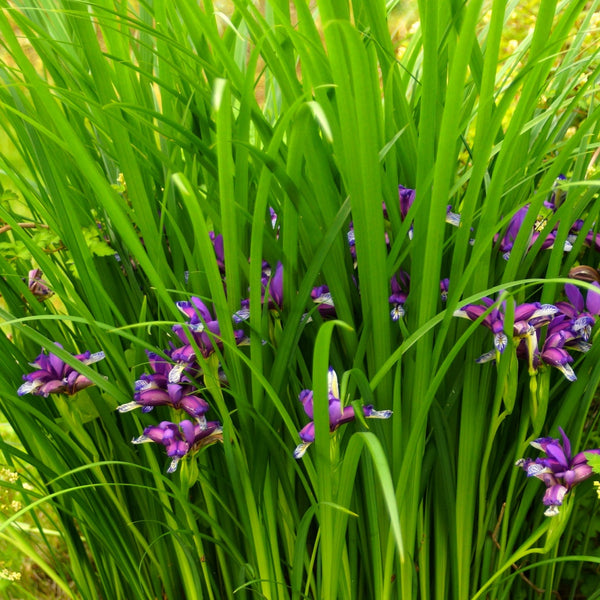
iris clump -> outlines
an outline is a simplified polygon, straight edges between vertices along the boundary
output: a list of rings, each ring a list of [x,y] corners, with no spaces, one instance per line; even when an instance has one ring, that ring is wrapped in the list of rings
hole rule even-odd
[[[512,332],[505,332],[505,319],[506,301],[499,303],[488,297],[483,297],[479,303],[467,304],[453,314],[474,321],[482,318],[481,323],[493,333],[495,349],[478,358],[477,362],[485,362],[497,359],[506,349],[510,335],[516,348],[517,357],[528,361],[532,374],[542,365],[548,365],[559,369],[569,381],[576,381],[576,375],[570,365],[574,360],[569,351],[587,352],[591,347],[589,341],[596,317],[600,314],[600,284],[594,283],[594,289],[588,291],[586,302],[578,288],[572,284],[565,284],[565,293],[570,302],[560,301],[553,305],[536,302],[514,305],[514,320]],[[540,348],[540,328],[547,326],[545,337]]]
[[[592,467],[587,463],[586,453],[600,455],[600,449],[587,450],[572,456],[570,441],[561,427],[558,427],[563,442],[558,439],[547,437],[537,439],[530,443],[535,448],[545,453],[547,457],[539,457],[535,459],[527,458],[518,459],[516,466],[522,467],[529,477],[535,477],[543,481],[546,487],[543,502],[547,508],[544,514],[548,516],[554,516],[559,513],[559,508],[568,492],[579,483],[589,478],[593,473]]]

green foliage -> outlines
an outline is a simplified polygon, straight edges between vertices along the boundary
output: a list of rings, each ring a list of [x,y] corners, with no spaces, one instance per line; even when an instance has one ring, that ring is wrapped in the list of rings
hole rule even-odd
[[[600,114],[596,85],[600,64],[589,39],[599,2],[541,0],[531,30],[507,52],[502,27],[518,5],[517,1],[418,2],[420,26],[398,54],[387,26],[392,4],[381,0],[266,2],[264,9],[238,0],[225,12],[210,0],[133,2],[66,0],[1,1],[0,124],[18,160],[0,152],[3,185],[0,216],[5,225],[1,247],[1,408],[23,448],[0,438],[5,463],[30,474],[34,488],[19,487],[23,509],[2,515],[0,538],[28,555],[67,598],[341,598],[546,598],[570,585],[591,595],[596,527],[585,524],[595,498],[589,481],[569,492],[558,516],[544,517],[543,485],[513,466],[534,439],[566,430],[577,452],[591,427],[586,419],[600,380],[600,345],[576,356],[574,383],[550,367],[531,368],[515,356],[512,302],[558,302],[572,266],[597,266],[594,243],[583,244],[586,232],[597,233],[600,209],[596,168]],[[131,444],[149,425],[181,419],[180,411],[162,405],[149,412],[122,414],[115,409],[132,401],[134,383],[151,370],[146,350],[160,353],[183,342],[171,328],[177,322],[188,335],[202,371],[193,378],[223,430],[183,458],[173,475],[161,444]],[[94,383],[74,395],[16,395],[42,346]],[[452,316],[459,307],[499,294],[507,303],[508,346],[493,365],[474,361],[492,345],[490,331]],[[219,323],[218,352],[205,357],[176,304],[199,296]],[[328,366],[340,374],[342,406],[393,409],[393,418],[380,422],[359,418],[330,434]],[[292,455],[307,418],[298,399],[301,390],[313,390],[316,439],[299,462]],[[402,269],[412,275],[404,319],[390,321],[390,279]],[[282,304],[263,302],[263,260],[284,267]],[[526,205],[530,205],[507,259],[497,249],[511,218]],[[327,284],[338,320],[325,322],[311,298],[313,287]],[[27,273],[35,266],[55,296],[39,302]],[[404,219],[398,201],[398,184],[418,190],[409,218]],[[43,511],[64,543],[69,560],[54,548],[36,511]],[[105,360],[85,366],[71,357],[86,350],[105,352]],[[224,265],[219,264],[209,232],[223,235]],[[231,322],[246,297],[252,309],[246,322]],[[578,218],[584,223],[569,252],[562,251]],[[40,546],[18,525],[29,514]],[[446,223],[448,205],[462,216],[458,229]],[[355,235],[356,267],[347,247],[350,221]],[[543,207],[554,192],[564,199],[555,212]],[[440,279],[451,279],[446,302],[440,298]],[[239,328],[249,342],[237,346]]]

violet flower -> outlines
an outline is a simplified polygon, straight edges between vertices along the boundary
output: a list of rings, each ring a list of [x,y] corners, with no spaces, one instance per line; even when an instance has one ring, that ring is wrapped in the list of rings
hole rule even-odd
[[[527,204],[517,211],[510,221],[506,231],[501,238],[498,233],[494,238],[494,242],[500,240],[498,247],[507,261],[510,256],[510,253],[513,247],[518,234],[522,226],[529,209],[529,204]]]
[[[194,343],[199,349],[203,357],[206,358],[215,352],[215,344],[219,349],[223,347],[220,338],[220,327],[218,321],[214,319],[207,307],[198,297],[192,297],[190,302],[184,301],[177,302],[176,305],[188,319],[186,326],[179,324],[174,325],[172,329],[185,345],[172,351],[171,358],[180,365],[171,371],[169,383],[178,383],[177,374],[181,374],[186,366],[195,360],[195,349],[188,336],[192,334]],[[244,332],[240,330],[234,330],[235,343],[241,343],[244,338]]]
[[[128,412],[137,408],[141,408],[143,412],[149,412],[156,406],[170,406],[171,408],[184,410],[188,414],[199,422],[205,422],[205,414],[210,407],[206,400],[199,395],[197,388],[188,377],[179,373],[173,378],[172,371],[180,366],[173,365],[155,353],[147,352],[154,374],[143,374],[135,383],[134,401],[118,406],[117,411],[122,412]],[[171,382],[175,377],[179,383]]]
[[[94,384],[90,379],[80,373],[74,368],[52,353],[45,354],[43,351],[30,365],[38,369],[31,373],[23,375],[24,383],[16,390],[19,396],[29,393],[45,397],[54,393],[63,393],[67,395],[72,395]],[[105,357],[104,352],[91,353],[87,352],[72,357],[84,365],[89,365],[99,361]],[[58,347],[62,348],[61,344],[55,343]]]
[[[547,458],[538,458],[534,459],[526,458],[519,459],[516,464],[524,469],[528,477],[535,477],[543,481],[546,486],[546,490],[543,500],[544,505],[548,507],[544,514],[549,517],[557,514],[566,494],[576,485],[591,476],[593,472],[592,468],[587,462],[585,452],[600,454],[600,449],[587,450],[571,457],[571,444],[564,431],[559,426],[559,431],[562,438],[562,443],[557,439],[546,437],[537,439],[530,444],[545,453]]]
[[[565,292],[570,303],[564,302],[557,302],[556,306],[572,323],[571,327],[573,332],[587,342],[591,335],[591,331],[595,323],[595,317],[600,315],[600,284],[593,282],[594,290],[589,290],[585,300],[578,286],[571,284],[565,284]]]
[[[446,303],[448,294],[449,288],[449,278],[445,278],[440,281],[440,291],[441,301]]]
[[[217,235],[212,231],[208,233],[213,244],[215,255],[220,272],[224,274],[225,270],[224,255],[224,251],[223,236],[220,234]]]
[[[282,310],[283,306],[283,266],[281,262],[278,262],[274,273],[272,273],[270,268],[263,268],[262,284],[263,286],[263,302],[266,300],[270,309]]]
[[[336,318],[337,315],[333,299],[327,285],[321,285],[312,289],[311,293],[311,297],[314,303],[317,304],[317,308],[322,318]]]
[[[392,277],[390,284],[392,293],[388,299],[389,303],[392,307],[390,314],[393,321],[397,321],[405,315],[404,305],[410,290],[410,276],[406,271],[400,270]]]
[[[49,287],[47,283],[42,279],[43,275],[41,269],[37,268],[29,271],[27,283],[30,292],[41,302],[55,294]]]
[[[352,406],[342,407],[339,391],[337,375],[331,366],[328,374],[329,418],[330,432],[334,431],[343,424],[355,419],[355,412]],[[299,433],[300,438],[302,441],[296,448],[293,454],[296,459],[301,458],[305,453],[307,449],[315,440],[314,421],[311,420]],[[313,420],[313,394],[312,390],[302,390],[299,395],[299,399],[302,403],[305,411],[309,418]],[[367,405],[362,407],[363,413],[366,418],[371,418],[386,419],[392,416],[392,410],[375,411],[372,405]]]
[[[146,427],[141,436],[132,440],[134,444],[153,442],[161,444],[165,447],[167,455],[172,459],[166,473],[173,473],[177,468],[179,461],[185,456],[198,450],[202,447],[218,441],[222,441],[222,429],[220,423],[216,421],[201,423],[195,423],[189,420],[184,420],[178,424],[163,420],[159,425]]]

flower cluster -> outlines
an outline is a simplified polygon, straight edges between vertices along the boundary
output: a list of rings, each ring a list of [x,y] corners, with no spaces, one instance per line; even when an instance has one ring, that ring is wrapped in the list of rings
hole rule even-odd
[[[336,372],[330,367],[328,374],[329,426],[331,432],[335,431],[340,426],[355,419],[355,409],[351,406],[343,407],[341,402],[338,384],[338,380]],[[294,458],[299,459],[304,455],[307,449],[315,440],[315,435],[313,409],[313,391],[307,389],[300,392],[299,396],[299,400],[303,405],[305,412],[311,420],[306,426],[301,429],[299,436],[302,441],[296,448],[294,452]],[[372,405],[362,406],[363,416],[369,418],[386,419],[392,416],[392,410],[375,411]]]
[[[576,485],[591,476],[593,472],[592,467],[588,464],[585,454],[590,453],[600,455],[600,449],[587,450],[572,456],[570,442],[564,431],[559,426],[559,430],[562,440],[562,445],[560,440],[548,437],[537,439],[530,444],[545,453],[547,457],[533,459],[524,457],[516,462],[516,466],[522,467],[529,477],[535,477],[544,482],[546,489],[543,500],[544,505],[548,507],[545,512],[546,517],[557,515],[567,493]]]
[[[479,303],[465,305],[453,314],[474,321],[481,319],[481,323],[494,334],[494,350],[486,353],[476,360],[481,363],[496,359],[506,349],[510,335],[515,343],[517,357],[528,361],[531,373],[535,372],[542,364],[555,367],[561,371],[569,381],[576,381],[576,375],[570,365],[574,360],[569,351],[587,352],[590,348],[589,340],[596,316],[600,314],[600,284],[593,282],[594,289],[588,291],[585,301],[578,287],[572,284],[565,284],[565,292],[569,302],[561,301],[553,305],[544,305],[537,302],[514,305],[514,319],[512,332],[507,332],[505,326],[506,301],[499,303],[488,297],[483,297]],[[542,338],[539,332],[543,326],[548,326],[540,349],[539,342]]]

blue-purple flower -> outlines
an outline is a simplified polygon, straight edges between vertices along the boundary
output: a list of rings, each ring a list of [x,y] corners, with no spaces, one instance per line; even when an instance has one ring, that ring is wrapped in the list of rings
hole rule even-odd
[[[188,319],[186,326],[179,324],[173,325],[173,330],[185,345],[172,351],[171,358],[182,366],[171,372],[170,383],[177,383],[178,379],[175,375],[183,371],[183,366],[191,363],[196,359],[194,343],[205,358],[215,352],[215,345],[221,349],[222,345],[220,338],[220,327],[218,321],[214,319],[206,305],[198,297],[192,297],[190,302],[185,301],[177,302],[177,306]],[[240,343],[244,338],[244,332],[240,330],[234,330],[235,343]],[[194,344],[189,339],[190,334],[193,338]]]
[[[49,287],[47,283],[44,281],[42,271],[38,268],[29,271],[27,283],[30,292],[41,302],[51,297],[54,293]]]
[[[161,444],[165,447],[167,455],[172,459],[167,472],[172,473],[176,470],[179,462],[183,457],[198,450],[202,447],[217,441],[222,441],[222,429],[219,422],[213,421],[201,423],[184,420],[178,424],[164,420],[158,425],[146,427],[141,436],[132,440],[134,444],[153,442]]]
[[[559,430],[562,440],[562,445],[560,440],[548,437],[536,439],[531,445],[545,453],[547,457],[534,459],[528,458],[519,459],[516,464],[524,469],[528,477],[535,477],[543,481],[546,486],[546,490],[543,500],[544,505],[548,507],[545,512],[545,516],[553,516],[557,514],[566,494],[576,485],[591,476],[593,472],[592,468],[587,462],[585,453],[600,454],[600,449],[589,450],[579,453],[572,457],[571,452],[571,444],[564,431],[559,426]]]
[[[23,375],[24,383],[16,390],[19,396],[29,393],[45,397],[54,393],[62,393],[70,396],[94,384],[89,378],[81,374],[74,368],[52,353],[45,354],[43,351],[30,365],[36,368],[34,372]],[[72,357],[84,365],[89,365],[104,359],[104,352],[92,353],[88,351]],[[55,343],[58,347],[62,348],[61,344]]]
[[[331,366],[328,375],[329,423],[331,433],[343,424],[355,419],[355,412],[352,406],[343,407],[340,398],[337,375]],[[302,390],[299,395],[299,399],[303,406],[306,413],[311,420],[299,433],[300,439],[303,441],[298,445],[294,451],[294,456],[297,460],[302,457],[310,445],[315,439],[315,434],[313,417],[313,394],[312,390]],[[372,405],[367,405],[362,407],[363,413],[366,418],[371,418],[386,419],[392,416],[392,410],[375,411]]]
[[[327,285],[321,285],[312,289],[311,294],[312,301],[317,305],[317,308],[322,318],[336,318],[337,315],[333,299]]]
[[[389,303],[392,308],[390,314],[393,321],[397,321],[405,315],[404,305],[410,290],[410,276],[406,271],[400,270],[391,278],[390,285],[392,294],[388,298]]]
[[[185,374],[179,373],[174,377],[172,374],[174,369],[178,369],[179,365],[172,364],[155,353],[147,352],[154,373],[141,375],[140,379],[135,382],[134,400],[118,407],[119,412],[126,412],[140,407],[143,412],[149,412],[156,406],[168,406],[174,409],[181,409],[199,422],[205,422],[205,415],[210,408],[209,404],[199,393],[197,388]],[[178,383],[173,383],[171,379],[177,379]]]

